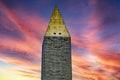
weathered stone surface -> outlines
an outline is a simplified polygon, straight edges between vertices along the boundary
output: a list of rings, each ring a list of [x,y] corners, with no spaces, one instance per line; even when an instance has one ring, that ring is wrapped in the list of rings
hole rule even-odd
[[[45,36],[44,39],[42,49],[42,80],[72,80],[72,75],[71,60],[71,41],[70,37],[53,37]]]
[[[42,79],[43,80],[72,80],[72,76],[71,59],[71,40],[70,35],[63,20],[59,10],[58,7],[55,7],[52,15],[47,29],[45,35],[42,48],[42,77],[41,75]]]

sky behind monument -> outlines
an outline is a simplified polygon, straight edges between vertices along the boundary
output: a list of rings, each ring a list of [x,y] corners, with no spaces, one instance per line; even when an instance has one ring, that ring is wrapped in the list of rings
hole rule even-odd
[[[65,23],[71,35],[72,41],[72,58],[73,76],[73,80],[93,80],[91,79],[98,80],[119,80],[120,78],[120,23],[120,0],[11,0],[13,1],[7,0],[0,0],[0,80],[40,80],[41,62],[41,50],[43,37],[45,33],[45,31],[48,26],[51,15],[55,5],[58,5],[59,8]]]

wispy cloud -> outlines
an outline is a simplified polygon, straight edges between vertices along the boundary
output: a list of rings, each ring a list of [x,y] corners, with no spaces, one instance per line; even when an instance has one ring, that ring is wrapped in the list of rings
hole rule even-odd
[[[5,72],[7,71],[3,71],[6,70],[9,72],[13,73],[13,75],[9,76],[8,76],[8,80],[12,80],[13,78],[17,78],[18,75],[20,79],[25,80],[27,79],[32,80],[38,80],[40,77],[40,66],[41,48],[42,39],[44,32],[46,28],[46,22],[45,20],[41,18],[36,15],[29,15],[24,12],[26,11],[19,11],[21,10],[14,11],[8,7],[8,6],[3,3],[0,3],[0,12],[5,15],[2,17],[1,17],[0,21],[1,21],[4,23],[0,23],[2,26],[0,27],[5,29],[3,30],[8,32],[6,32],[6,35],[2,34],[0,36],[0,56],[1,56],[0,61],[6,62],[8,64],[2,65],[4,64],[0,63],[1,65],[6,66],[10,64],[13,65],[8,68],[8,67],[5,69],[3,69],[2,73],[8,75],[10,74],[4,73]],[[14,31],[16,31],[23,37],[18,37],[17,34],[12,34],[16,36],[13,37],[10,37],[8,33],[10,32],[10,33]],[[4,80],[7,79],[7,78],[0,76],[0,79]],[[14,69],[12,69],[14,68],[10,68],[14,66],[19,67]],[[16,77],[12,76],[15,74]],[[5,20],[4,19],[5,16],[6,17]],[[5,21],[7,21],[7,22],[3,22]]]
[[[84,21],[81,21],[86,24],[84,26],[80,24],[80,27],[70,28],[71,33],[71,31],[75,32],[71,34],[72,42],[72,58],[73,76],[73,80],[93,80],[91,79],[98,80],[111,80],[109,79],[119,80],[120,78],[120,58],[119,60],[120,52],[120,41],[119,43],[120,37],[119,39],[120,34],[118,30],[120,29],[118,24],[115,23],[118,23],[113,21],[119,21],[119,15],[117,18],[117,15],[119,11],[115,10],[112,14],[106,15],[113,10],[107,3],[108,2],[104,2],[108,5],[103,4],[97,0],[89,0],[89,4],[95,9],[86,17],[85,17]],[[47,25],[48,24],[46,20],[36,14],[30,14],[26,13],[27,11],[16,10],[12,9],[7,5],[1,2],[0,3],[0,12],[2,16],[0,16],[0,69],[0,80],[14,80],[12,79],[21,80],[36,80],[40,79],[41,66],[40,61],[41,63],[41,55],[42,41]],[[107,10],[101,10],[103,9],[102,5],[106,7],[104,8],[110,8]],[[77,34],[76,36],[75,31],[81,31]],[[75,22],[72,20],[76,18],[74,18],[69,20],[71,21],[69,22]],[[78,19],[77,23],[82,22]],[[117,27],[112,26],[112,25],[116,25]],[[67,5],[72,4],[71,2]],[[10,72],[12,74],[7,74]],[[114,17],[111,15],[115,15]],[[4,76],[8,76],[7,78]],[[115,8],[116,10],[116,5]],[[74,9],[77,7],[73,8]],[[5,67],[8,66],[10,67]]]

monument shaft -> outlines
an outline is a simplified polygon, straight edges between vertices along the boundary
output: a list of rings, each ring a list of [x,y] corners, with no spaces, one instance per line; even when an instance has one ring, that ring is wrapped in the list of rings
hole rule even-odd
[[[58,7],[55,7],[52,17],[49,24],[48,28],[44,37],[42,48],[42,72],[41,79],[44,80],[72,80],[72,75],[71,58],[71,38],[63,21],[60,14]]]

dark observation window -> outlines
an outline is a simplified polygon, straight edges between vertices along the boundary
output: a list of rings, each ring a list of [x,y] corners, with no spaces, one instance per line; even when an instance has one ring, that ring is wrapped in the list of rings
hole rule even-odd
[[[61,33],[58,34],[61,35]]]
[[[55,35],[56,35],[56,33],[52,33]]]

